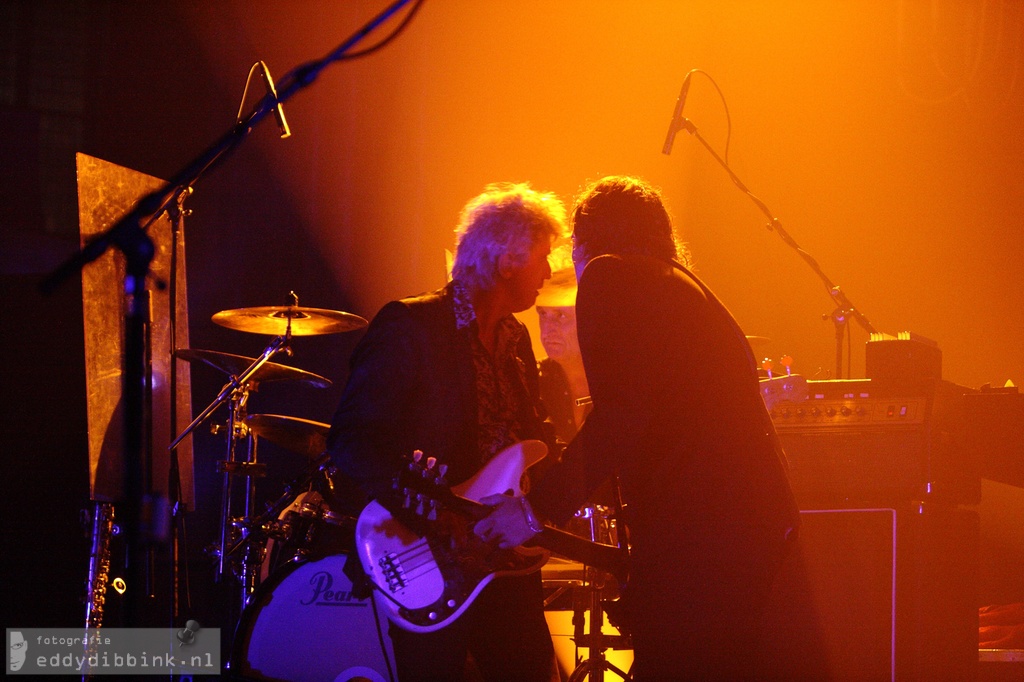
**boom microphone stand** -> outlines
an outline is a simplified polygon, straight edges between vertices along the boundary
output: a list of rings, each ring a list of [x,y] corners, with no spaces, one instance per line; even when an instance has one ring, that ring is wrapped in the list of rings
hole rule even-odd
[[[842,378],[843,339],[848,321],[852,316],[869,334],[877,331],[864,315],[852,303],[838,285],[831,280],[822,269],[816,259],[798,245],[796,241],[792,238],[766,204],[753,194],[703,137],[695,125],[687,118],[676,115],[670,125],[669,137],[680,130],[685,130],[697,139],[727,173],[733,182],[762,212],[768,219],[767,230],[775,231],[785,244],[793,248],[823,282],[836,308],[831,314],[836,333],[836,378]],[[670,154],[671,146],[667,143],[663,153]],[[684,84],[684,89],[688,83],[688,79]]]
[[[148,317],[145,286],[155,248],[145,230],[179,193],[193,186],[204,173],[223,162],[257,124],[297,92],[311,84],[329,64],[349,57],[349,50],[411,0],[396,0],[325,57],[300,66],[285,77],[277,94],[270,88],[252,112],[190,162],[161,187],[145,196],[109,229],[92,240],[76,254],[44,279],[40,286],[44,293],[51,293],[58,285],[112,248],[120,249],[126,260],[124,291],[126,305],[122,395],[124,403],[125,510],[124,523],[129,550],[128,584],[134,587],[125,593],[127,626],[142,626],[141,598],[145,582],[146,548],[157,541],[162,532],[154,523],[158,516],[152,512],[152,501],[145,497],[144,449],[146,362],[145,336]],[[420,7],[418,2],[410,12],[410,16]]]

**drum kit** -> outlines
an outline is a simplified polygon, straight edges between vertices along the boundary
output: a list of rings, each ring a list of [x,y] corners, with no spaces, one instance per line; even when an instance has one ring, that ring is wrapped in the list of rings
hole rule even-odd
[[[383,682],[391,678],[392,656],[383,620],[369,599],[354,596],[352,583],[343,571],[356,520],[333,509],[335,473],[325,452],[329,424],[291,416],[247,413],[249,397],[264,382],[294,382],[320,389],[333,385],[328,378],[271,360],[277,353],[291,354],[291,337],[353,332],[368,325],[364,318],[344,312],[300,306],[293,292],[290,305],[244,308],[217,312],[211,320],[230,329],[274,337],[259,357],[254,358],[211,350],[178,349],[174,356],[193,364],[206,364],[230,377],[213,401],[175,438],[172,448],[225,404],[229,406],[227,424],[213,424],[213,432],[227,432],[227,455],[216,463],[222,477],[219,542],[210,552],[217,561],[217,581],[236,580],[241,587],[241,609],[229,666],[248,679],[327,680],[359,678]],[[305,470],[285,486],[280,498],[256,512],[256,480],[266,475],[267,464],[259,459],[259,442],[266,441],[305,458]],[[343,639],[343,647],[325,644]],[[321,605],[352,607],[323,609]]]
[[[175,357],[216,369],[230,377],[217,396],[172,443],[173,448],[224,404],[229,405],[227,425],[214,425],[213,432],[227,431],[227,457],[217,462],[217,472],[223,475],[219,543],[211,552],[217,563],[217,581],[230,578],[240,583],[240,613],[228,666],[246,679],[323,680],[369,679],[378,682],[393,678],[394,665],[386,618],[371,598],[359,597],[344,569],[355,528],[355,519],[331,507],[340,499],[334,492],[337,475],[325,451],[329,424],[291,416],[247,413],[248,399],[261,382],[295,381],[315,388],[328,388],[333,382],[314,373],[270,361],[277,353],[291,354],[291,337],[349,332],[365,327],[368,321],[350,313],[300,306],[293,292],[291,306],[232,309],[216,313],[211,320],[227,328],[274,337],[258,358],[209,350],[178,349]],[[573,680],[609,671],[629,677],[603,655],[606,649],[630,648],[623,638],[602,633],[603,606],[618,596],[610,577],[575,562],[552,559],[541,574],[549,595],[545,608],[553,611],[572,605],[575,646],[590,648],[589,659],[576,658]],[[256,480],[266,475],[267,465],[258,458],[261,439],[306,458],[305,471],[284,486],[284,492],[260,513],[256,511]],[[569,531],[598,542],[617,544],[619,539],[614,516],[606,506],[583,507]],[[589,632],[583,628],[582,610],[591,612]],[[563,594],[571,600],[564,606],[550,603]],[[233,509],[240,496],[243,509]]]

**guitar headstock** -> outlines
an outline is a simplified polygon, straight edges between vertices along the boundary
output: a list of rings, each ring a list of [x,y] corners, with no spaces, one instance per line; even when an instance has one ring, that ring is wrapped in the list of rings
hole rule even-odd
[[[424,457],[423,451],[418,449],[413,452],[407,465],[396,478],[393,486],[396,491],[401,490],[403,508],[413,510],[418,516],[424,516],[429,520],[437,520],[438,496],[449,492],[448,484],[445,478],[449,465],[438,463],[435,457]]]

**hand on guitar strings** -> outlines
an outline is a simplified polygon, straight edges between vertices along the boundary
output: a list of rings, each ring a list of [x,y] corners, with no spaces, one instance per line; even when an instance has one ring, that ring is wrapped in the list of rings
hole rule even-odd
[[[521,545],[535,536],[542,530],[535,518],[527,500],[507,494],[495,494],[483,497],[479,501],[483,504],[492,508],[491,512],[474,526],[474,533],[486,542],[497,542],[499,548],[508,549]]]

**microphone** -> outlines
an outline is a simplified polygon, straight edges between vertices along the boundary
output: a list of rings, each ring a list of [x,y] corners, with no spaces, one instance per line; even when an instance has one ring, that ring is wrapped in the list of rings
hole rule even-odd
[[[676,134],[679,129],[678,125],[682,118],[682,114],[690,84],[690,80],[693,70],[690,70],[685,77],[670,122],[662,152],[666,155],[670,155]]]
[[[273,98],[275,105],[273,110],[274,116],[281,133],[280,137],[283,139],[290,136],[290,129],[286,120],[282,103],[279,101],[276,89],[268,68],[262,60],[257,63],[259,63],[261,75],[265,85],[267,93]]]

